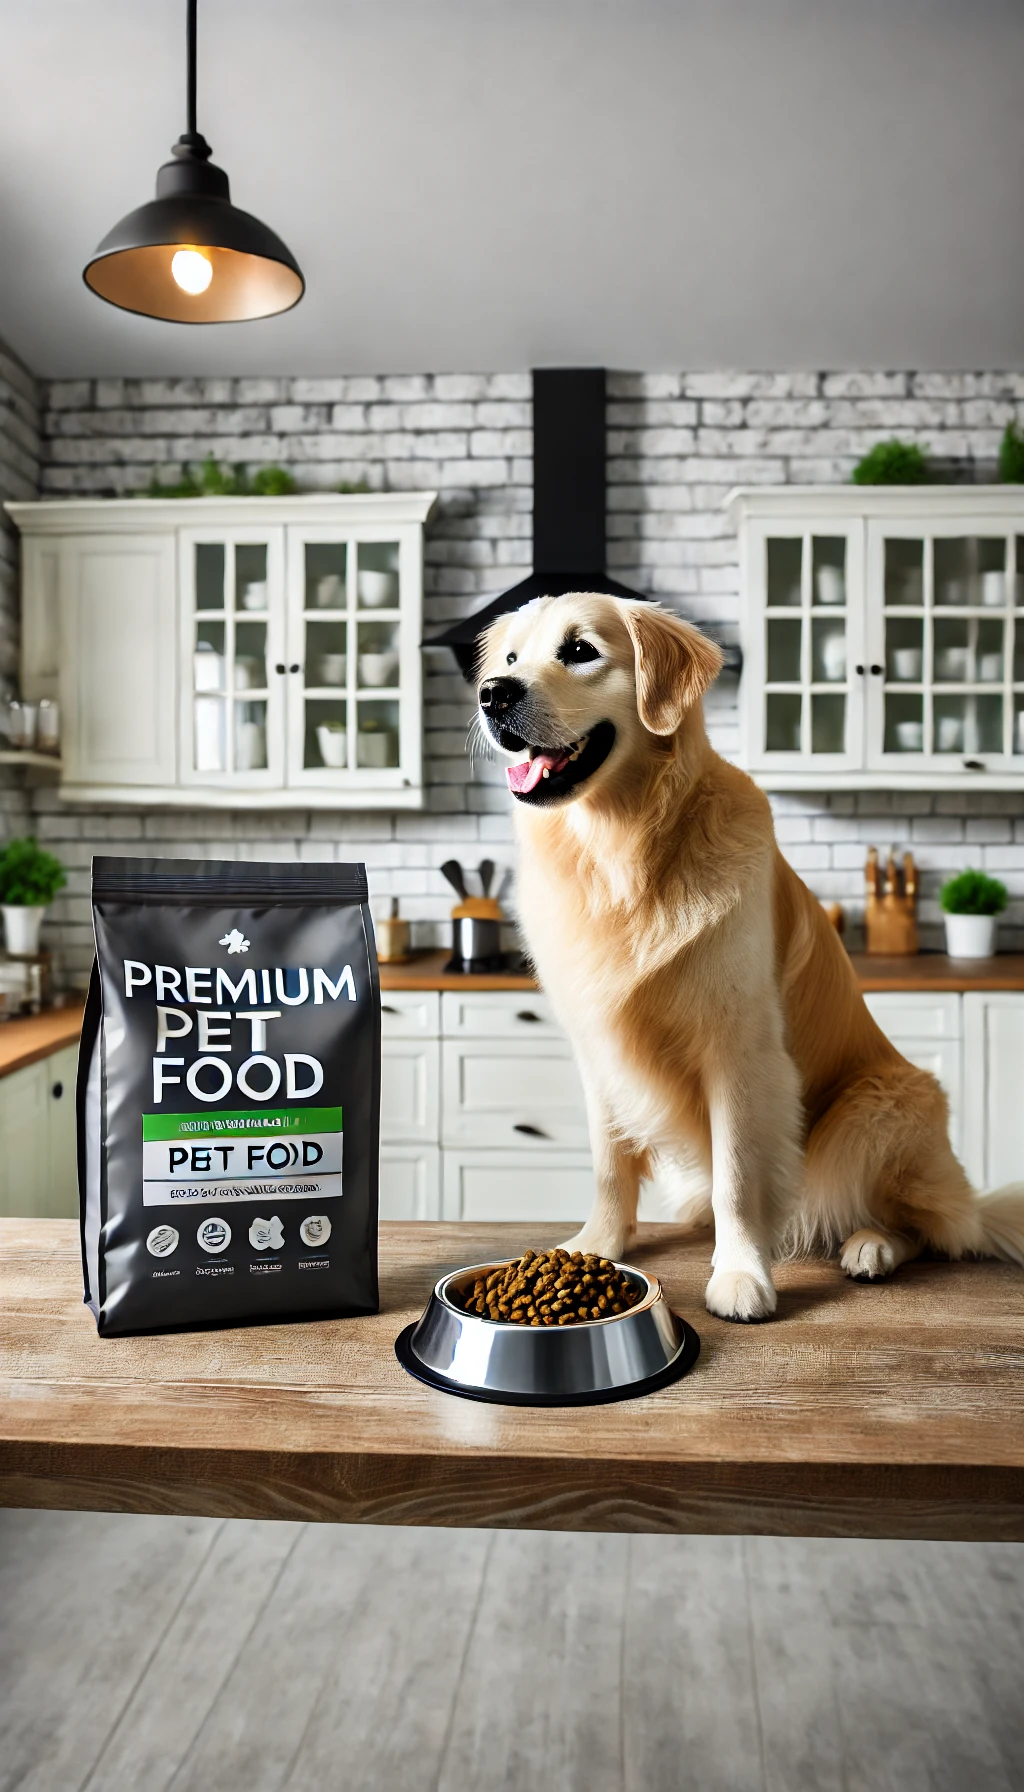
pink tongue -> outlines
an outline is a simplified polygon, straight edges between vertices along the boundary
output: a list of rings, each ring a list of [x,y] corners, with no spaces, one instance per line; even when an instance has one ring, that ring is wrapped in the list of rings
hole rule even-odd
[[[562,751],[538,753],[532,760],[507,768],[507,778],[509,787],[515,794],[530,793],[542,778],[546,768],[550,773],[562,769],[568,760],[568,754]]]

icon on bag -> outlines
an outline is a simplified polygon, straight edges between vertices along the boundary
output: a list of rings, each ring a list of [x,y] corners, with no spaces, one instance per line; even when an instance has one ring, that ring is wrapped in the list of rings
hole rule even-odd
[[[202,1249],[211,1254],[221,1253],[231,1241],[231,1230],[226,1221],[211,1217],[201,1223],[197,1232],[197,1240]]]
[[[278,1216],[272,1216],[269,1220],[256,1216],[249,1229],[249,1239],[253,1248],[260,1252],[280,1250],[283,1246],[284,1236],[282,1224]]]
[[[313,1215],[305,1218],[300,1225],[300,1235],[304,1243],[310,1248],[315,1249],[320,1248],[327,1243],[332,1231],[331,1223],[328,1217],[323,1215]]]
[[[147,1249],[154,1257],[165,1257],[171,1254],[177,1247],[179,1240],[179,1232],[172,1226],[164,1224],[153,1229],[149,1234],[146,1241]]]

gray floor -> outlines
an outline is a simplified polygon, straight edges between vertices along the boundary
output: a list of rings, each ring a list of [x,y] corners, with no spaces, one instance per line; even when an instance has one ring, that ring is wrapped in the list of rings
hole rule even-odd
[[[1024,1546],[847,1543],[342,1528],[277,1523],[0,1512],[0,1792],[369,1792],[561,1792],[1020,1792],[1024,1777]]]

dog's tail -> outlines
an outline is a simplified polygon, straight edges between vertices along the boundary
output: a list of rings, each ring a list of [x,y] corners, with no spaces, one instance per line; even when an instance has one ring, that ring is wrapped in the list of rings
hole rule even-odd
[[[983,1244],[977,1255],[990,1256],[1015,1263],[1024,1268],[1024,1182],[1010,1184],[977,1196],[977,1216],[982,1224]]]

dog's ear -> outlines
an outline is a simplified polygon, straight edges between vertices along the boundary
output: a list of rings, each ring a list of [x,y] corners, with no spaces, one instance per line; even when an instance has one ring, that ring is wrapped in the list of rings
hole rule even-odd
[[[660,607],[646,602],[628,602],[622,605],[623,618],[634,649],[638,713],[643,724],[652,734],[670,735],[678,729],[686,711],[704,694],[720,670],[724,657],[719,647],[691,625]]]

